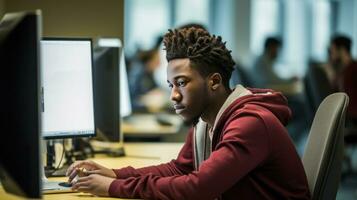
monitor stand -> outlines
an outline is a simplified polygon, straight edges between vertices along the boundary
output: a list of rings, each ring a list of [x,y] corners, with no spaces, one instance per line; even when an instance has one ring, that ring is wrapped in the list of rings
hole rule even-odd
[[[58,181],[51,181],[46,177],[49,177],[45,174],[50,170],[46,170],[45,163],[43,162],[41,162],[41,171],[42,189],[42,193],[44,194],[53,193],[72,192],[74,191],[72,189],[71,191],[71,186],[68,182]],[[48,157],[46,158],[50,157],[47,155],[52,153],[54,152],[48,152],[48,149],[53,150],[50,148],[45,147],[48,146],[46,145],[52,146],[54,141],[50,142],[43,140],[41,146],[42,144],[42,155]]]

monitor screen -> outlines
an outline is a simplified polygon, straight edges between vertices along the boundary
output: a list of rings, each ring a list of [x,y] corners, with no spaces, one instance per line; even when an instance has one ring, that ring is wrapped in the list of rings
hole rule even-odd
[[[0,23],[0,52],[1,80],[0,85],[2,94],[1,98],[1,115],[0,166],[0,180],[5,191],[15,194],[31,198],[37,198],[41,197],[41,172],[40,168],[41,164],[40,149],[40,131],[41,125],[40,114],[41,110],[40,105],[40,43],[41,31],[42,27],[40,11],[35,12],[28,12],[12,13],[6,14]]]
[[[95,136],[94,114],[92,67],[92,46],[91,39],[49,38],[44,38],[41,43],[42,58],[41,56],[42,76],[43,109],[42,124],[42,136],[47,139],[54,138],[61,138],[83,136]]]
[[[94,79],[95,101],[95,110],[96,118],[95,116],[96,124],[97,136],[101,139],[112,142],[121,142],[123,138],[120,129],[121,118],[131,114],[131,104],[128,86],[128,81],[125,64],[123,48],[119,39],[111,38],[100,38],[94,49]]]

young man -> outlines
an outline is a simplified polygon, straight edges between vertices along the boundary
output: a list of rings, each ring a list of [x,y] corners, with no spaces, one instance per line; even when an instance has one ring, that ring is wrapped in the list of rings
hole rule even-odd
[[[168,63],[167,74],[168,83],[171,90],[171,100],[176,111],[184,120],[192,122],[193,126],[188,135],[187,139],[176,160],[164,164],[137,169],[130,167],[112,170],[90,161],[80,161],[73,164],[68,171],[70,182],[77,173],[77,169],[83,167],[87,169],[86,176],[78,178],[72,189],[105,196],[152,199],[250,199],[309,199],[310,195],[304,169],[284,126],[287,122],[291,115],[286,100],[281,94],[271,90],[247,89],[239,85],[232,91],[229,87],[229,80],[234,64],[230,52],[225,46],[220,37],[213,36],[203,29],[195,28],[186,28],[177,30],[171,30],[165,35],[164,40]]]

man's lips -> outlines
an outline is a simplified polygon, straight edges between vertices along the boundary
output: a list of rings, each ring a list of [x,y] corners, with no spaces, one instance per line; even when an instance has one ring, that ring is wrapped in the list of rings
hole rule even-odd
[[[181,113],[185,108],[185,106],[181,105],[174,105],[174,108],[177,114]]]

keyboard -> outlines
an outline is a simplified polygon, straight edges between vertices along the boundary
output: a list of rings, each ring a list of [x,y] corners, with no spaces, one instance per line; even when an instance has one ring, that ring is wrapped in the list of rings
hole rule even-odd
[[[71,184],[70,184],[66,182],[51,181],[45,180],[47,181],[43,181],[42,186],[42,192],[43,194],[60,193],[76,192],[71,189]]]

